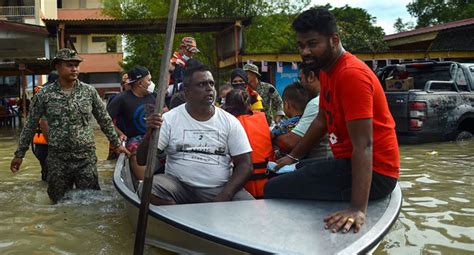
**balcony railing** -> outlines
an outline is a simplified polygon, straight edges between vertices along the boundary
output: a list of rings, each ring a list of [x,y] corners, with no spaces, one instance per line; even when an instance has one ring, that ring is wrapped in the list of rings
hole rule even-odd
[[[19,17],[34,16],[35,14],[35,6],[0,6],[0,17]]]

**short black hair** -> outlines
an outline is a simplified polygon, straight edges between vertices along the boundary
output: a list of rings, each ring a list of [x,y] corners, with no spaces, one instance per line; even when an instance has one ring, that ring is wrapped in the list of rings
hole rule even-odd
[[[172,96],[170,100],[169,107],[170,110],[182,104],[186,103],[186,100],[184,92],[180,91],[182,92],[177,93]]]
[[[286,87],[283,92],[282,96],[282,100],[288,102],[295,108],[299,111],[303,112],[309,100],[309,96],[307,92],[300,82],[294,82]]]
[[[225,110],[236,117],[247,114],[251,113],[251,106],[250,97],[247,91],[246,90],[236,89],[232,89],[226,96],[225,100],[225,104],[223,105],[223,109]]]
[[[221,93],[225,90],[232,90],[233,88],[233,86],[229,83],[225,83],[220,86],[219,87],[219,93]]]
[[[337,32],[336,18],[328,9],[324,8],[313,8],[299,14],[292,24],[293,29],[298,33],[306,33],[312,31],[317,32],[326,36],[330,36]]]
[[[319,81],[320,77],[320,68],[313,64],[304,64],[304,63],[300,65],[300,67],[302,72],[306,78],[309,76],[311,71],[315,73],[315,75]]]
[[[183,84],[185,87],[191,85],[192,81],[193,74],[196,72],[201,72],[210,71],[209,67],[198,60],[194,58],[191,59],[186,62],[186,66],[184,72]]]

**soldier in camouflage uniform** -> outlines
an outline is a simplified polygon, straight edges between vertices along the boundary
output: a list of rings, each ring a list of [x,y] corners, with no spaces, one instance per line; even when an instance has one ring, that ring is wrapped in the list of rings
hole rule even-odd
[[[98,176],[96,164],[95,145],[92,126],[90,124],[92,114],[96,119],[101,129],[115,148],[116,152],[129,153],[120,143],[112,122],[98,93],[95,88],[78,80],[79,70],[79,64],[82,60],[75,51],[66,48],[60,50],[52,62],[59,74],[59,79],[52,84],[42,89],[33,97],[30,112],[20,136],[19,145],[11,164],[11,171],[15,173],[19,170],[24,156],[32,140],[39,118],[44,115],[48,120],[49,127],[48,140],[48,155],[46,161],[48,172],[47,180],[49,197],[55,202],[63,198],[66,192],[72,189],[74,184],[77,189],[92,189],[99,190]]]
[[[273,85],[260,81],[261,74],[260,74],[256,65],[252,64],[246,64],[243,68],[247,73],[249,79],[249,83],[252,88],[257,91],[262,98],[264,109],[268,124],[271,126],[272,122],[278,123],[284,115],[283,106],[283,102],[278,92]]]

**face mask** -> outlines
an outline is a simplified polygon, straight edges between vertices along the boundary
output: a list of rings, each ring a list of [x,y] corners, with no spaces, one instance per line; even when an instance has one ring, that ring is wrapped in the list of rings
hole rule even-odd
[[[187,55],[183,54],[182,57],[185,61],[189,60],[190,59]]]
[[[223,105],[225,104],[225,98],[221,98],[221,100],[220,104]]]
[[[234,89],[238,89],[245,90],[245,83],[233,83],[232,85]]]
[[[152,80],[147,88],[147,90],[150,94],[154,92],[155,86],[154,82]]]

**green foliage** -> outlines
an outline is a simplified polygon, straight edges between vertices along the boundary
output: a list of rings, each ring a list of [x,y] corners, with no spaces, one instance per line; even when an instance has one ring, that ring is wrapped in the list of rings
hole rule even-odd
[[[402,19],[403,18],[398,17],[395,22],[393,26],[396,32],[404,32],[410,30],[414,28],[414,24],[412,22],[408,22],[404,23]]]
[[[417,18],[416,28],[424,27],[460,20],[474,17],[474,1],[470,0],[415,0],[407,5],[407,10],[412,16]]]
[[[374,25],[376,21],[376,18],[369,14],[365,9],[359,8],[354,8],[347,5],[333,8],[328,4],[325,6],[316,6],[312,8],[323,7],[328,8],[336,17],[340,37],[345,49],[352,52],[375,52],[384,50],[388,48],[386,44],[383,40],[385,34],[382,28]]]
[[[281,13],[264,16],[258,16],[252,19],[252,25],[245,29],[244,37],[245,39],[245,53],[274,53],[295,52],[296,48],[295,33],[291,26],[291,24],[296,15],[294,14],[279,14]]]
[[[305,0],[294,3],[284,0],[242,0],[238,1],[230,0],[215,1],[211,0],[181,0],[178,14],[178,18],[230,18],[253,17],[252,25],[244,30],[246,52],[272,52],[295,51],[294,33],[291,28],[291,22],[295,14],[299,12],[308,4],[310,0]],[[148,67],[155,79],[157,79],[163,48],[164,35],[125,35],[127,54],[121,66],[126,70],[135,65],[142,65]],[[168,16],[169,2],[164,0],[103,0],[105,14],[120,19],[131,19],[164,18]],[[183,36],[192,36],[196,38],[200,52],[195,56],[214,69],[217,69],[215,33],[196,33],[192,34],[175,34],[174,45],[177,48]]]
[[[291,1],[281,0],[242,0],[238,1],[230,0],[181,0],[178,14],[178,18],[233,18],[252,17],[252,24],[244,29],[245,53],[279,53],[296,51],[295,34],[291,26],[293,20],[310,2],[310,0]],[[383,38],[384,34],[382,29],[373,25],[375,19],[363,9],[346,6],[339,8],[333,8],[327,5],[337,17],[342,40],[347,50],[354,51],[376,51],[384,49]],[[149,34],[147,35],[125,35],[126,46],[125,50],[126,56],[121,66],[126,70],[135,65],[142,65],[149,68],[155,80],[158,76],[163,48],[164,34]],[[120,19],[167,18],[170,1],[165,0],[103,0],[105,14]],[[175,34],[174,45],[177,48],[183,36],[192,36],[196,38],[198,46],[201,52],[196,54],[198,58],[215,70],[217,65],[215,33],[195,33],[191,34]]]

